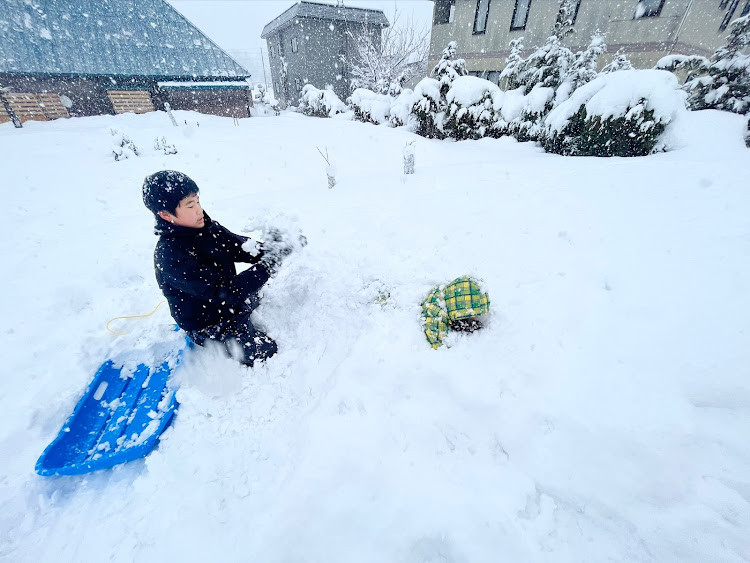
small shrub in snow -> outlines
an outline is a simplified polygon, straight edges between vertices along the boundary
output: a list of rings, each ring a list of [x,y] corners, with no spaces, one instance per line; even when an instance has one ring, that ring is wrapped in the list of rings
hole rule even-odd
[[[441,84],[436,79],[428,78],[424,78],[416,85],[413,96],[414,100],[411,109],[411,115],[416,125],[416,133],[427,138],[436,138],[440,139],[444,138],[442,127],[444,113],[441,107],[440,92]]]
[[[132,156],[139,156],[140,154],[138,149],[135,144],[126,134],[122,133],[116,129],[110,129],[110,132],[113,137],[112,151],[115,161],[119,161],[127,159]]]
[[[404,175],[414,174],[415,162],[415,141],[410,141],[412,142],[407,142],[403,150],[404,168]]]
[[[395,99],[385,94],[378,94],[372,91],[362,88],[356,88],[347,100],[347,103],[354,113],[355,119],[366,123],[381,124],[388,121],[390,109]]]
[[[461,76],[454,80],[446,95],[447,107],[443,126],[443,130],[446,135],[457,140],[476,139],[484,137],[496,121],[496,114],[502,105],[502,91],[490,81],[472,76]]]
[[[298,111],[308,116],[321,117],[332,117],[336,114],[346,112],[348,108],[336,95],[332,89],[319,90],[309,83],[303,87],[298,107]]]
[[[612,61],[606,65],[601,69],[601,73],[607,74],[608,73],[615,72],[623,70],[633,70],[634,68],[632,64],[627,55],[623,54],[619,54],[614,57]]]
[[[750,114],[748,114],[748,121],[746,130],[745,135],[745,143],[748,148],[750,148]]]
[[[650,154],[659,148],[659,139],[666,126],[684,106],[684,94],[679,90],[676,78],[667,72],[655,70],[633,70],[602,75],[575,91],[569,99],[551,111],[545,120],[546,131],[541,140],[545,150],[564,155],[609,156],[640,156]]]
[[[173,144],[169,144],[164,137],[159,138],[157,137],[154,144],[154,149],[157,151],[162,151],[166,155],[177,154],[177,149]]]

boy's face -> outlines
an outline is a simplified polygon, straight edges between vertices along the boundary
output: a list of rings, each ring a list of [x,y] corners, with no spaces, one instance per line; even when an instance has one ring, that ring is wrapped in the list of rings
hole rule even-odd
[[[176,225],[192,228],[200,228],[204,226],[204,214],[197,194],[192,194],[182,199],[179,204],[174,214],[167,211],[161,211],[158,213],[161,218]]]

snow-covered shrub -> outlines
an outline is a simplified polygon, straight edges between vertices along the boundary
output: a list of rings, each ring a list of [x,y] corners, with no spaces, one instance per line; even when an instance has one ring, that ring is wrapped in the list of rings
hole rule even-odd
[[[706,70],[707,76],[696,77],[686,83],[685,88],[689,93],[688,104],[691,109],[718,109],[742,114],[750,110],[750,14],[732,22],[726,46],[720,48],[714,53]]]
[[[381,124],[388,121],[390,109],[395,99],[385,94],[378,94],[372,91],[362,88],[357,88],[352,92],[351,96],[347,99],[347,103],[354,113],[355,119],[366,123]]]
[[[632,70],[604,74],[573,92],[570,98],[551,111],[545,119],[546,131],[541,140],[545,150],[564,155],[611,156],[640,156],[649,154],[659,149],[659,138],[666,127],[684,107],[684,93],[679,89],[676,77],[668,72],[656,70]]]
[[[133,141],[125,134],[116,129],[110,129],[110,132],[113,138],[112,153],[116,162],[127,159],[132,156],[139,156],[140,154],[139,150]]]
[[[617,54],[612,60],[612,61],[603,67],[600,72],[605,74],[618,71],[625,70],[633,70],[634,68],[632,64],[627,55],[623,54]]]
[[[511,135],[521,142],[530,141],[538,141],[543,135],[545,130],[544,119],[551,109],[555,92],[553,88],[538,85],[525,95],[523,87],[505,93],[504,99],[500,114],[492,131],[492,136]]]
[[[336,95],[332,89],[319,90],[311,84],[306,84],[302,89],[298,107],[298,111],[308,116],[321,117],[332,117],[337,114],[345,112],[349,109]]]
[[[166,141],[165,137],[156,137],[154,145],[154,150],[163,152],[166,156],[167,155],[177,154],[177,150],[174,144],[170,144]]]
[[[708,109],[718,109],[742,114],[750,110],[750,15],[736,19],[732,22],[726,45],[716,50],[710,59],[700,56],[670,55],[659,60],[655,68],[667,70],[686,76],[683,88],[689,95],[687,101],[688,107],[693,110]]]
[[[413,90],[408,89],[404,89],[392,103],[389,109],[389,124],[393,127],[400,127],[408,124],[411,109],[415,102]]]
[[[411,118],[413,118],[416,124],[416,133],[427,138],[444,138],[442,127],[444,113],[441,107],[440,92],[441,83],[437,80],[432,78],[423,78],[416,86],[413,93],[414,99],[411,109]]]
[[[748,148],[750,148],[750,114],[748,114],[747,119],[748,117],[747,129],[746,127],[745,138],[745,143]]]
[[[447,106],[443,128],[444,134],[457,140],[478,139],[486,135],[495,122],[497,113],[502,105],[503,93],[496,85],[487,80],[472,76],[462,76],[456,78],[452,83],[446,95]]]

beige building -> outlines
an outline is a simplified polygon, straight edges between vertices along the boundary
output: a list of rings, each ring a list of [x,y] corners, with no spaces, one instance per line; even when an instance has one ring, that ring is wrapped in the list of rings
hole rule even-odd
[[[651,68],[661,58],[670,54],[694,54],[709,56],[725,42],[728,24],[734,19],[750,12],[750,0],[577,0],[574,25],[576,32],[566,39],[566,44],[574,50],[583,49],[597,30],[604,33],[609,53],[601,58],[604,65],[617,53],[626,54],[637,68]],[[439,60],[441,52],[450,41],[457,41],[460,57],[466,60],[467,68],[471,73],[496,81],[500,71],[504,68],[510,41],[523,36],[527,54],[542,45],[550,34],[558,11],[559,0],[434,0],[430,55],[430,69]]]

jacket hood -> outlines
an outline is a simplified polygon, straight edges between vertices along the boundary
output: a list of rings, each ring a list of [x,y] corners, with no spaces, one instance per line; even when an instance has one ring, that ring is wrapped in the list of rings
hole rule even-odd
[[[211,226],[212,220],[204,210],[204,225],[199,228],[185,227],[173,224],[163,219],[157,215],[155,217],[156,222],[154,228],[154,234],[158,236],[193,236],[206,231]]]

